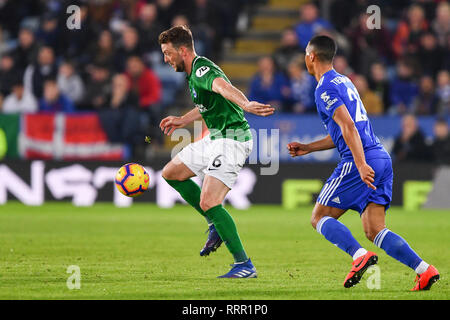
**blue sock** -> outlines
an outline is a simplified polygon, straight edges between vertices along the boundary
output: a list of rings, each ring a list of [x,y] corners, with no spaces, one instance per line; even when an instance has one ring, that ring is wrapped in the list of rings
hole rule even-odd
[[[381,248],[390,256],[408,266],[414,270],[418,267],[422,260],[411,248],[408,244],[403,238],[389,230],[390,229],[385,228],[378,233],[373,242],[377,246]]]
[[[353,257],[357,250],[362,248],[361,246],[352,235],[349,229],[343,224],[337,220],[333,218],[328,216],[323,216],[319,221],[316,227],[317,232],[318,232],[322,235],[329,241]]]

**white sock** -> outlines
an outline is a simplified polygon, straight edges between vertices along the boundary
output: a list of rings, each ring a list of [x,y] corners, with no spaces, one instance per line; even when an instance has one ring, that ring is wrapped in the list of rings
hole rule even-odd
[[[367,249],[361,248],[357,250],[353,256],[353,260],[355,260],[364,255],[369,251],[365,250]]]
[[[420,275],[421,274],[423,273],[428,269],[429,265],[430,264],[428,264],[424,261],[420,262],[420,263],[415,270],[416,273]]]

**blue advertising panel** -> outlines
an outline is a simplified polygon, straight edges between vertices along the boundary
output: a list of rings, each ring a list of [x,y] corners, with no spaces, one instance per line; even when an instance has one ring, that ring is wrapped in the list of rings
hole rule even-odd
[[[303,143],[307,143],[321,139],[325,137],[327,133],[318,115],[312,114],[301,115],[299,114],[280,114],[267,117],[261,117],[248,114],[246,117],[252,129],[254,140],[253,150],[251,156],[249,157],[250,161],[257,159],[262,163],[268,162],[268,158],[275,159],[278,155],[280,161],[318,162],[335,162],[339,161],[339,155],[335,149],[312,153],[302,157],[291,158],[286,147],[288,143],[295,141]],[[391,152],[395,139],[401,130],[401,116],[379,116],[370,118],[371,123],[376,134],[388,152]],[[435,117],[418,117],[419,126],[431,143],[433,136],[433,126],[435,122]]]

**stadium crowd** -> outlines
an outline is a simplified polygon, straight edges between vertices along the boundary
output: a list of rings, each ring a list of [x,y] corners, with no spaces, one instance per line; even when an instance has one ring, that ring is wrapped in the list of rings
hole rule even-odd
[[[370,1],[356,1],[334,0],[328,8],[330,20],[324,19],[315,3],[307,3],[300,7],[299,23],[283,31],[279,48],[271,55],[259,59],[259,73],[253,77],[249,90],[250,98],[257,100],[283,106],[285,112],[315,112],[314,93],[316,82],[305,70],[303,53],[309,40],[316,34],[327,34],[336,39],[339,48],[335,61],[336,71],[349,77],[355,84],[368,113],[374,115],[412,113],[418,115],[448,115],[450,110],[450,4],[445,1]],[[380,4],[381,21],[380,28],[371,29],[372,17],[366,12],[367,6],[376,3]]]
[[[94,1],[42,0],[0,1],[0,113],[13,113],[47,111],[97,111],[110,142],[132,142],[137,138],[141,139],[143,132],[158,137],[158,133],[152,131],[167,108],[176,105],[177,93],[184,90],[185,81],[183,73],[176,73],[164,63],[157,39],[161,31],[174,25],[187,24],[193,31],[198,54],[220,61],[224,45],[233,42],[237,34],[236,27],[239,15],[255,3],[264,3],[264,0],[98,0]],[[339,49],[335,62],[335,69],[353,80],[369,115],[434,115],[447,118],[450,112],[450,4],[446,1],[432,0],[404,1],[331,0],[320,2],[308,2],[300,6],[298,23],[283,30],[279,46],[273,54],[262,57],[258,62],[259,71],[253,77],[247,92],[250,99],[276,104],[284,112],[302,113],[315,112],[314,93],[316,82],[305,70],[303,52],[308,41],[316,34],[330,34],[336,39]],[[365,10],[371,3],[381,6],[381,29],[370,29],[367,22],[371,17]],[[80,28],[71,29],[66,22],[70,14],[65,9],[74,4],[79,7]],[[446,147],[450,142],[447,128]],[[404,127],[415,121],[404,121]]]
[[[160,32],[174,25],[189,24],[195,34],[197,53],[216,59],[224,40],[232,41],[235,36],[235,21],[241,7],[251,1],[183,0],[103,0],[95,1],[27,0],[19,1],[7,0],[0,2],[0,113],[14,113],[48,111],[76,112],[83,111],[97,111],[110,141],[131,143],[138,138],[140,142],[144,133],[157,137],[162,136],[156,132],[151,132],[158,122],[162,110],[174,103],[177,91],[184,85],[184,75],[173,72],[170,66],[164,64],[158,43],[158,36]],[[80,23],[70,28],[68,20],[74,12],[73,23],[78,17]],[[79,11],[66,11],[72,4],[78,7]]]

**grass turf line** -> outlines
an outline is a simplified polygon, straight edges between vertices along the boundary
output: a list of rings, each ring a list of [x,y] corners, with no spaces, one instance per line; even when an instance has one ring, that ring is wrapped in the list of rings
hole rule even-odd
[[[366,274],[358,285],[346,290],[342,283],[351,266],[351,258],[321,237],[309,224],[311,208],[300,208],[296,210],[285,210],[278,206],[256,205],[245,211],[229,208],[236,223],[245,248],[258,270],[258,279],[217,279],[216,277],[227,272],[232,259],[224,244],[207,258],[198,256],[206,238],[206,224],[203,218],[190,207],[178,205],[171,209],[162,209],[152,204],[135,204],[129,208],[117,208],[110,204],[99,204],[86,208],[75,207],[65,202],[48,203],[41,207],[28,207],[14,201],[0,207],[0,299],[234,299],[284,299],[450,299],[450,287],[447,278],[450,268],[449,244],[450,212],[443,210],[422,210],[415,212],[407,212],[399,208],[391,208],[387,215],[387,227],[404,237],[420,256],[437,267],[442,279],[427,292],[411,292],[415,275],[412,270],[392,259],[365,238],[358,213],[350,211],[341,218],[364,247],[379,254],[381,289],[368,289],[367,280],[370,275]],[[70,265],[78,265],[81,271],[81,289],[69,290],[65,282],[70,275],[65,272]]]

